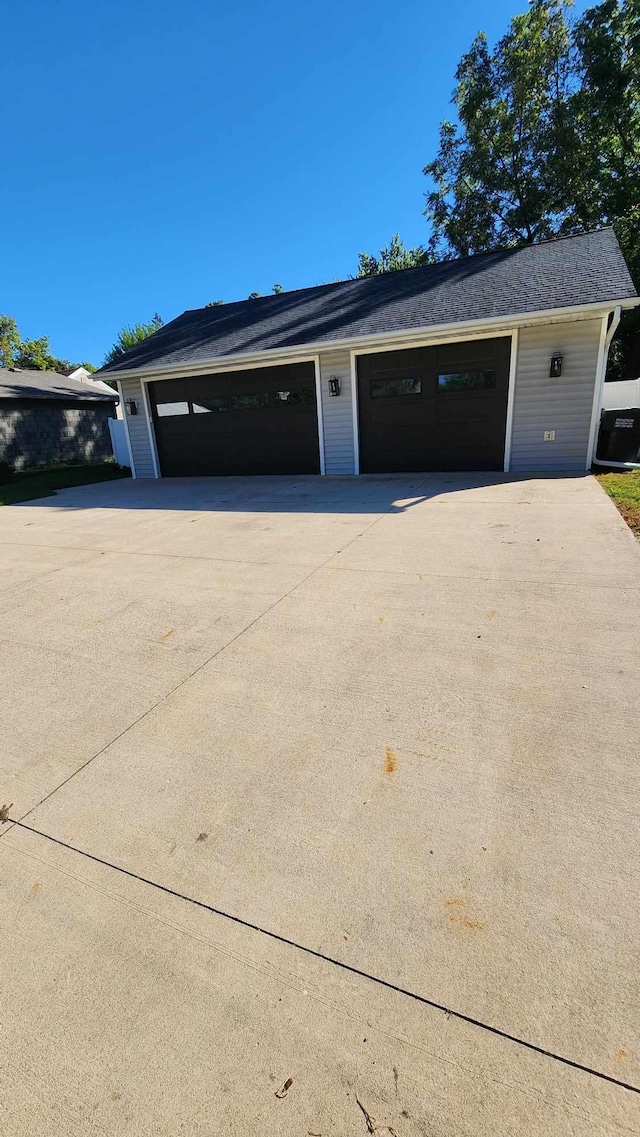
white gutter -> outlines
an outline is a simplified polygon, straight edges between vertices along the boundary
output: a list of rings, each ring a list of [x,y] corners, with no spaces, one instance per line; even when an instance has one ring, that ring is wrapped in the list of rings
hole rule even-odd
[[[626,470],[631,470],[640,469],[640,463],[627,462],[605,461],[600,460],[594,457],[592,464],[608,468],[614,468]]]
[[[390,348],[397,344],[419,339],[459,338],[461,333],[488,330],[497,332],[503,330],[511,332],[516,327],[608,316],[612,307],[599,302],[581,306],[572,306],[487,318],[483,320],[470,320],[411,328],[404,331],[392,331],[354,337],[300,344],[284,348],[264,348],[259,351],[212,357],[192,363],[178,361],[160,366],[107,372],[108,377],[118,379],[146,379],[211,373],[212,369],[225,370],[255,362],[268,360],[274,366],[280,358],[284,363],[291,358],[312,360],[320,352],[357,349],[381,343],[388,344]],[[620,302],[617,309],[640,306],[640,297],[630,297]]]
[[[609,328],[605,342],[605,353],[608,357],[608,352],[611,342],[620,322],[621,317],[622,305],[618,304],[614,309],[612,322]],[[606,363],[606,357],[605,359],[605,365]]]

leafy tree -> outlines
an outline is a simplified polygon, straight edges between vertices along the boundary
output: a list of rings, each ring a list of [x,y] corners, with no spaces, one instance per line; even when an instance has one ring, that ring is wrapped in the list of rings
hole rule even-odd
[[[16,322],[13,317],[6,315],[0,315],[0,367],[4,368],[8,368],[14,365],[14,360],[20,344],[20,336]]]
[[[484,33],[479,33],[457,67],[453,99],[459,123],[442,122],[438,154],[423,170],[434,186],[428,194],[425,212],[433,227],[429,250],[440,257],[464,256],[498,247],[541,240],[563,229],[571,204],[564,200],[559,187],[566,169],[575,159],[577,143],[567,104],[572,91],[570,36],[563,0],[535,0],[527,12],[514,18],[507,33],[491,52]]]
[[[72,366],[68,360],[59,359],[51,354],[48,336],[43,336],[36,339],[21,341],[18,349],[14,357],[14,366],[26,370],[56,371],[61,372]]]
[[[572,102],[582,143],[580,161],[589,192],[586,205],[576,217],[577,222],[590,228],[606,223],[613,224],[637,286],[640,287],[640,74],[637,67],[640,54],[640,6],[635,0],[604,0],[601,4],[586,11],[576,25],[575,38],[580,86]]]
[[[107,353],[104,360],[104,364],[115,361],[122,357],[125,353],[158,330],[163,326],[163,320],[157,312],[148,323],[140,323],[125,326],[120,332],[113,346]]]
[[[259,298],[263,295],[259,292],[255,291],[249,294],[248,299],[254,299]]]
[[[283,294],[285,290],[281,283],[275,283],[272,290],[275,295]]]
[[[91,363],[73,364],[67,360],[58,358],[51,353],[48,335],[32,340],[22,340],[15,319],[7,315],[0,315],[0,367],[8,368],[13,367],[25,370],[44,370],[61,372],[72,367],[82,366],[92,373],[97,369]]]
[[[205,305],[206,308],[221,306],[224,304],[224,300],[218,299],[213,301],[209,302]]]
[[[380,249],[378,256],[361,252],[358,255],[358,266],[357,277],[361,278],[418,266],[429,262],[432,258],[423,245],[412,248],[405,245],[397,232],[392,237],[388,245]]]
[[[428,251],[440,258],[462,256],[613,224],[636,284],[640,286],[640,44],[640,6],[637,0],[603,0],[571,24],[566,0],[534,0],[527,12],[514,18],[505,36],[490,50],[481,32],[458,64],[453,98],[458,122],[442,122],[438,152],[424,170],[431,182],[424,212],[433,227]],[[611,353],[612,366],[623,372],[634,329],[640,329],[640,314],[624,313],[618,346]]]

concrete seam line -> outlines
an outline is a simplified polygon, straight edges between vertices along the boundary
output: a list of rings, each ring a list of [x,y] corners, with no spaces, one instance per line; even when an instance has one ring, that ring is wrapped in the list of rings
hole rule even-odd
[[[315,569],[322,566],[313,566],[303,563],[284,562],[280,561],[248,560],[233,558],[216,557],[183,553],[177,554],[148,552],[146,551],[119,549],[102,549],[85,546],[63,545],[53,545],[37,543],[12,541],[4,544],[13,547],[38,548],[93,552],[100,556],[147,557],[161,559],[200,560],[234,564],[251,564],[263,566],[287,567],[300,569],[309,568]],[[85,562],[71,563],[50,571],[57,572],[64,568],[82,567]],[[32,580],[40,579],[40,577],[35,577],[21,583],[28,583]],[[19,583],[7,587],[20,587]]]
[[[26,818],[59,791],[128,732],[141,722],[167,699],[173,695],[210,663],[260,621],[263,617],[271,612],[283,601],[325,567],[337,556],[381,520],[394,510],[394,502],[391,506],[380,514],[359,533],[349,540],[345,545],[308,573],[290,589],[270,605],[227,642],[219,648],[173,688],[159,699],[136,719],[102,747],[38,802],[32,806],[21,816],[20,820]],[[431,475],[423,479],[412,488],[417,489],[435,475]]]
[[[362,970],[245,919],[173,889],[72,845],[21,821],[9,819],[13,825],[50,841],[58,846],[155,889],[176,899],[184,901],[235,924],[258,933],[319,960],[439,1011],[459,1021],[482,1030],[537,1054],[631,1092],[640,1095],[640,1087],[625,1082],[601,1071],[537,1045],[465,1013],[451,1008],[390,981]]]

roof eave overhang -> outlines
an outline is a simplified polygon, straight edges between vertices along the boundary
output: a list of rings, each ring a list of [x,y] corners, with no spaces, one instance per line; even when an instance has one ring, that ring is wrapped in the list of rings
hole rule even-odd
[[[478,335],[508,331],[528,326],[588,319],[608,314],[618,305],[623,309],[631,309],[640,305],[640,297],[636,296],[582,305],[486,318],[415,327],[404,331],[385,332],[369,335],[311,342],[279,348],[273,347],[254,352],[239,352],[224,356],[218,355],[192,362],[179,362],[104,373],[111,379],[122,382],[128,379],[158,379],[205,373],[267,360],[271,363],[290,360],[310,359],[322,352],[364,349],[388,343],[390,348],[417,341],[459,339],[461,334]]]

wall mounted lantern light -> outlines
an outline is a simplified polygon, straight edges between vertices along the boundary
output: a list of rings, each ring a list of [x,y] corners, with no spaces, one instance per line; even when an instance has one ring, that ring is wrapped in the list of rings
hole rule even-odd
[[[332,396],[336,396],[340,395],[341,389],[341,385],[339,377],[332,375],[329,379],[329,394]]]
[[[138,413],[136,400],[129,398],[125,400],[126,410],[127,414],[132,416]]]
[[[549,378],[557,378],[561,376],[562,372],[563,355],[559,352],[554,352],[551,358],[550,363]]]

